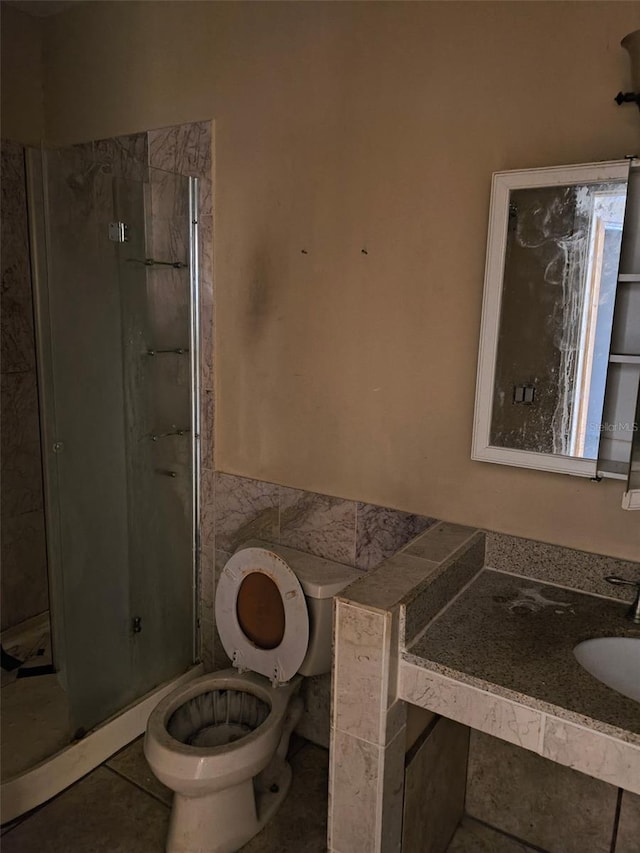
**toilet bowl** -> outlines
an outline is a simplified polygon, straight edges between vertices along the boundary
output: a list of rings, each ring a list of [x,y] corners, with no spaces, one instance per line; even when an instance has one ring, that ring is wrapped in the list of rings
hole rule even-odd
[[[168,853],[232,853],[258,833],[282,804],[291,783],[291,769],[286,759],[290,736],[304,710],[299,693],[303,676],[319,674],[330,670],[332,609],[334,595],[359,576],[354,569],[279,546],[252,543],[232,556],[221,573],[216,594],[216,620],[221,640],[235,668],[203,676],[170,693],[150,714],[144,742],[145,757],[157,778],[174,792],[167,846]]]

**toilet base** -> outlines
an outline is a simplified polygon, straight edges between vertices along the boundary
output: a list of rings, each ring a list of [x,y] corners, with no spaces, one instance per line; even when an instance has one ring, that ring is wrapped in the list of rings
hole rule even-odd
[[[255,792],[254,780],[250,779],[236,786],[198,797],[188,797],[175,793],[173,801],[166,849],[167,853],[234,853],[256,835],[276,813],[286,796],[291,783],[292,773],[290,765],[284,761],[270,791]]]

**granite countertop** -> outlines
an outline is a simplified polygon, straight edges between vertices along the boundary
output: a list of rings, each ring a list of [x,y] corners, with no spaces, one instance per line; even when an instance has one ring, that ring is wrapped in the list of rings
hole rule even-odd
[[[579,665],[573,654],[573,647],[585,639],[609,636],[640,637],[640,628],[625,619],[628,604],[485,568],[477,577],[428,627],[403,656],[406,661],[540,710],[610,734],[629,743],[640,744],[640,704],[605,686]]]

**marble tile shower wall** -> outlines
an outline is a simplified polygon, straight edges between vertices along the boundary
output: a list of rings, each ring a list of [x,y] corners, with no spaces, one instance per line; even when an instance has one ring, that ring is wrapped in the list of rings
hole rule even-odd
[[[157,257],[175,257],[186,251],[181,223],[185,223],[184,197],[173,176],[191,176],[199,179],[199,220],[200,308],[200,440],[201,460],[200,483],[201,496],[200,515],[200,586],[199,619],[202,646],[207,647],[206,638],[212,635],[212,587],[215,570],[213,540],[214,440],[214,325],[213,252],[212,125],[209,120],[152,130],[147,135],[150,191],[153,229],[150,238],[150,247]],[[176,293],[172,305],[179,304]]]
[[[48,609],[47,561],[46,556],[34,328],[28,237],[25,177],[24,148],[19,144],[2,140],[1,146],[1,295],[0,314],[2,347],[0,380],[2,421],[1,438],[1,495],[2,631]]]

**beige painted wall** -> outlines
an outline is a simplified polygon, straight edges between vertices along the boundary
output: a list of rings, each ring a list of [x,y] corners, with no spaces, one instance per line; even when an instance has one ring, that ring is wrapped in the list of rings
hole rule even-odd
[[[490,179],[493,170],[614,158],[637,149],[640,129],[637,109],[616,107],[611,98],[631,81],[620,38],[640,25],[639,2],[323,3],[106,2],[82,4],[45,22],[45,93],[47,137],[54,142],[78,141],[207,117],[216,119],[217,467],[227,471],[623,557],[640,558],[640,518],[620,509],[622,485],[471,462],[470,448]]]
[[[42,63],[42,23],[40,19],[32,17],[3,2],[0,5],[0,69],[1,108],[0,133],[22,143],[38,143],[44,134],[43,72]]]

